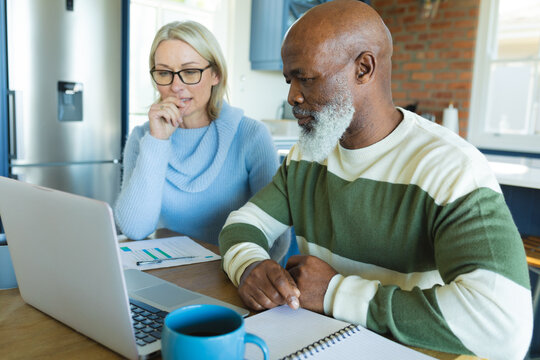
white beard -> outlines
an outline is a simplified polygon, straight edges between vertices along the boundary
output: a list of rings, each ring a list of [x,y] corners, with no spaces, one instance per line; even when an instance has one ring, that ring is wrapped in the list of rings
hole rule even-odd
[[[298,145],[302,153],[310,155],[314,161],[319,162],[327,158],[332,151],[336,146],[350,124],[352,120],[355,110],[352,101],[352,97],[348,91],[342,89],[334,98],[330,103],[326,105],[319,111],[303,111],[299,109],[295,112],[305,116],[311,116],[313,119],[309,127],[304,127],[299,138]]]

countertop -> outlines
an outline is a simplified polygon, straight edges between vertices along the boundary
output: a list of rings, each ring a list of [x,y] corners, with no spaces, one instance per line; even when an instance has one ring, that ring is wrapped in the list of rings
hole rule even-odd
[[[540,189],[540,159],[532,158],[495,155],[485,155],[500,184],[514,186],[531,188],[536,189]]]

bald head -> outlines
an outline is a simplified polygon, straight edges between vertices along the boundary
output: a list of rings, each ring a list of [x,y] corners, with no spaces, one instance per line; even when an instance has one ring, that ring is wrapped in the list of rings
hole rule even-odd
[[[306,12],[289,30],[284,41],[284,45],[289,41],[318,46],[325,44],[330,44],[329,50],[334,58],[337,56],[356,57],[362,52],[368,50],[372,52],[381,60],[390,59],[392,52],[392,41],[390,33],[383,21],[376,11],[361,1],[353,0],[335,0],[315,7]]]

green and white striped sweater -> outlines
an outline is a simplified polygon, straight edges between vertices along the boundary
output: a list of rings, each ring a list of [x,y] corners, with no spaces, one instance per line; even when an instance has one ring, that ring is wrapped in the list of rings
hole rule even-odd
[[[404,115],[403,121],[388,137],[367,148],[348,150],[338,145],[328,158],[320,163],[314,162],[295,145],[271,183],[257,194],[244,206],[230,215],[220,235],[220,244],[224,269],[236,286],[244,269],[255,261],[269,258],[267,251],[276,237],[293,224],[301,253],[317,256],[340,272],[331,280],[324,299],[325,313],[339,319],[362,325],[380,333],[390,333],[401,343],[445,352],[471,354],[491,359],[522,359],[527,350],[532,331],[532,309],[529,276],[523,246],[498,184],[483,155],[457,135],[408,111],[398,108]]]

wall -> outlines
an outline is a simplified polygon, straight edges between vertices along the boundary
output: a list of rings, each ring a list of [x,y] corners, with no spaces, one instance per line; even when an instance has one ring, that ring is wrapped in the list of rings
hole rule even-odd
[[[230,12],[229,24],[231,24],[228,44],[232,47],[227,50],[227,63],[229,67],[230,96],[231,104],[244,109],[246,115],[259,120],[276,118],[280,106],[287,97],[288,91],[288,86],[285,81],[283,75],[280,71],[252,71],[249,59],[251,6],[251,0],[231,0],[229,5],[233,8]]]
[[[434,113],[437,122],[441,123],[443,110],[452,101],[459,111],[459,121],[460,135],[466,138],[471,94],[473,65],[480,0],[442,0],[435,18],[431,19],[420,19],[420,0],[372,0],[372,5],[379,13],[392,33],[394,45],[392,85],[395,104],[401,107],[419,101],[417,113]]]

